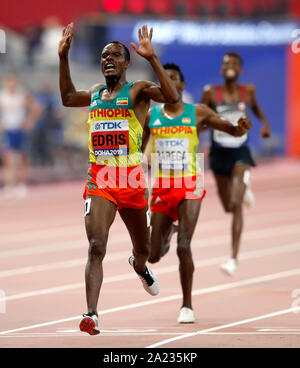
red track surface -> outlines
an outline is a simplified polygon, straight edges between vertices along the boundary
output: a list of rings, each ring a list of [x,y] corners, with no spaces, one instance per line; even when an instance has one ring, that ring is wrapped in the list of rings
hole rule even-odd
[[[203,204],[192,245],[195,267],[193,307],[196,315],[196,323],[182,326],[176,322],[181,303],[181,298],[176,251],[176,236],[172,240],[172,248],[160,263],[152,266],[160,281],[160,295],[152,297],[145,293],[139,280],[130,267],[127,260],[131,252],[131,244],[126,229],[118,215],[112,227],[109,240],[107,255],[104,262],[104,280],[99,303],[101,335],[91,336],[82,333],[77,329],[81,313],[86,312],[84,281],[84,271],[88,246],[84,229],[82,192],[84,183],[70,183],[33,187],[25,200],[1,200],[0,227],[1,240],[0,251],[0,287],[6,294],[6,313],[0,313],[0,347],[149,347],[300,347],[300,334],[299,315],[289,309],[300,304],[300,250],[300,161],[276,160],[268,164],[262,164],[252,171],[252,187],[256,196],[256,205],[252,210],[245,209],[245,225],[242,241],[238,271],[234,279],[224,275],[219,271],[219,264],[228,258],[230,250],[230,217],[222,211],[211,174],[207,172],[205,180],[208,193]],[[0,312],[3,312],[4,302],[0,302]]]

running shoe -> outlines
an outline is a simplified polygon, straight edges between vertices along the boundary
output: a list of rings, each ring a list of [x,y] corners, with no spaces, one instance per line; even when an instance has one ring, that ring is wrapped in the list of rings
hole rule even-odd
[[[80,331],[85,332],[91,335],[96,335],[100,333],[100,331],[98,327],[98,318],[95,314],[91,315],[87,314],[83,314],[83,318],[81,320],[79,325]]]
[[[129,263],[133,268],[142,282],[144,288],[149,294],[153,296],[158,295],[159,291],[159,286],[157,278],[155,276],[151,270],[146,267],[146,270],[143,272],[137,272],[135,269],[135,260],[133,255],[129,257]]]
[[[178,323],[194,323],[195,321],[194,311],[190,308],[185,307],[181,308],[180,313],[178,319],[177,318]]]
[[[227,275],[232,276],[234,276],[237,267],[236,260],[232,258],[228,260],[227,263],[221,265],[220,267],[223,272]]]

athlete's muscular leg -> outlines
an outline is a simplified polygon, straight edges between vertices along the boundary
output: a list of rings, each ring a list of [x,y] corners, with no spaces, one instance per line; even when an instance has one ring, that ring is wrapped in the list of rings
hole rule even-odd
[[[230,177],[219,175],[215,175],[219,196],[225,211],[233,213],[232,226],[232,258],[237,258],[239,248],[240,240],[243,224],[243,216],[242,207],[243,199],[246,187],[244,180],[244,174],[246,170],[249,170],[249,165],[239,164],[234,167],[232,172],[232,176]]]
[[[106,251],[107,240],[110,227],[115,217],[116,211],[116,205],[112,202],[104,198],[96,196],[88,196],[91,200],[90,212],[85,217],[85,223],[87,235],[89,242],[88,260],[85,271],[86,293],[88,313],[95,313],[97,316],[97,305],[101,286],[103,279],[103,269],[102,264]]]
[[[126,226],[129,232],[132,241],[133,247],[133,254],[135,258],[135,270],[139,272],[144,272],[145,270],[146,263],[148,260],[150,253],[150,215],[148,211],[148,205],[142,209],[124,208],[119,211],[120,215]]]
[[[185,200],[178,206],[178,217],[179,221],[178,236],[177,254],[179,258],[179,268],[180,278],[183,295],[183,300],[182,307],[192,308],[192,300],[191,300],[194,265],[192,257],[191,246],[191,241],[198,218],[201,205],[201,200]]]
[[[232,229],[232,258],[236,259],[238,254],[241,234],[243,226],[243,199],[246,188],[246,184],[244,182],[244,175],[245,171],[249,170],[249,166],[244,164],[237,164],[234,168],[232,174],[232,185],[230,201],[229,206],[230,210],[233,214]]]
[[[230,202],[232,186],[232,180],[230,176],[220,175],[214,174],[217,186],[218,192],[219,197],[221,201],[223,207],[226,212],[231,212],[230,209],[230,205],[229,207]]]
[[[169,249],[169,244],[167,241],[169,235],[172,228],[173,221],[170,217],[165,214],[161,212],[153,212],[151,215],[151,224],[152,228],[151,235],[151,251],[150,255],[149,262],[154,263],[158,262],[162,256],[166,254]]]

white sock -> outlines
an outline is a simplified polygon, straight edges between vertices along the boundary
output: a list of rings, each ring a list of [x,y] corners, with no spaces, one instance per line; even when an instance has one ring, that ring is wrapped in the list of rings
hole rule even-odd
[[[228,261],[229,264],[236,266],[236,259],[234,258],[230,258]]]

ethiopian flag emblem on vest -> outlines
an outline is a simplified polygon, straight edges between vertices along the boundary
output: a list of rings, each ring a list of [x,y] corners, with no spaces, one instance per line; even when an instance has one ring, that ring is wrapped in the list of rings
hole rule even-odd
[[[123,105],[128,105],[128,99],[127,97],[123,97],[121,98],[117,98],[117,100],[116,105],[120,105],[125,106]]]

